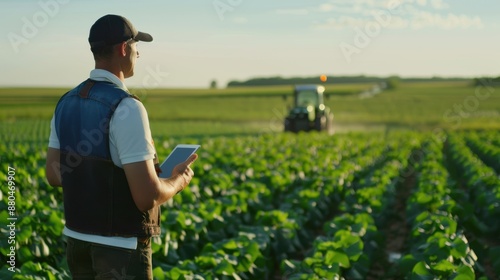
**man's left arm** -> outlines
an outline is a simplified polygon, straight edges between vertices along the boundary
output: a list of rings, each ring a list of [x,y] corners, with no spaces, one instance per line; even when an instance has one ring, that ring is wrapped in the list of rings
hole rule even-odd
[[[48,150],[46,160],[45,173],[46,171],[46,177],[49,184],[54,187],[58,187],[62,186],[61,180],[60,165],[60,150],[58,149],[49,147]]]

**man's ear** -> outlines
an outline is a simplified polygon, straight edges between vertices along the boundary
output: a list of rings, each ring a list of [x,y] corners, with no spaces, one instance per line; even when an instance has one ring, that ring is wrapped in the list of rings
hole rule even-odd
[[[125,57],[127,54],[127,44],[126,42],[122,42],[122,43],[118,45],[119,50],[119,54],[121,57]]]

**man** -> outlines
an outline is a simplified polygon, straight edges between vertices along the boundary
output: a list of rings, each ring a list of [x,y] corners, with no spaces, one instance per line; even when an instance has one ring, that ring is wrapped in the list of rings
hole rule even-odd
[[[156,156],[146,111],[141,102],[128,93],[124,80],[134,74],[134,65],[139,55],[136,45],[137,41],[149,42],[153,39],[151,35],[138,31],[126,18],[115,15],[106,15],[95,22],[90,30],[89,41],[95,62],[95,69],[91,71],[90,78],[67,93],[59,100],[52,120],[45,174],[50,185],[63,187],[66,225],[63,232],[67,237],[67,260],[73,279],[152,279],[151,237],[160,234],[160,211],[159,206],[187,186],[194,175],[190,166],[197,158],[196,154],[174,168],[172,177],[163,180],[158,177]]]

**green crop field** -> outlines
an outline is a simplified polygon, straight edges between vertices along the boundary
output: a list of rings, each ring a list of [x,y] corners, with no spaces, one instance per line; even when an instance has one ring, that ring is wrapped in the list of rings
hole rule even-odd
[[[191,185],[162,207],[162,235],[153,241],[153,262],[155,279],[500,279],[500,134],[500,88],[473,87],[464,83],[403,84],[397,89],[362,99],[358,93],[371,85],[335,85],[327,87],[327,104],[334,110],[336,134],[306,133],[283,133],[283,119],[292,100],[291,87],[274,87],[209,90],[167,89],[133,90],[143,101],[149,113],[153,135],[160,157],[165,157],[176,143],[200,143],[199,159],[193,166],[195,176]],[[1,279],[69,279],[64,254],[62,189],[49,187],[45,180],[44,167],[50,119],[56,102],[66,89],[16,89],[0,89],[0,177],[5,178],[0,191],[0,220],[4,223],[15,222],[14,230],[5,225],[0,229]]]

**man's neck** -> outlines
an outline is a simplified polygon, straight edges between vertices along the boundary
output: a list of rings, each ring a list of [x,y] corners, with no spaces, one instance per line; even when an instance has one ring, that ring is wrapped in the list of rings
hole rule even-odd
[[[96,61],[95,65],[95,69],[100,69],[105,70],[113,74],[117,77],[123,82],[125,81],[125,78],[123,72],[119,66],[117,66],[117,64],[106,62],[108,61]]]

